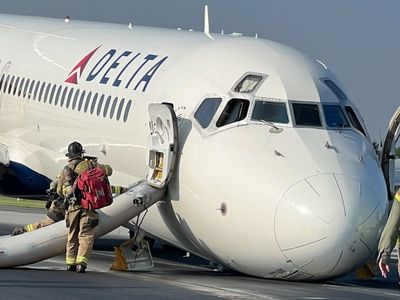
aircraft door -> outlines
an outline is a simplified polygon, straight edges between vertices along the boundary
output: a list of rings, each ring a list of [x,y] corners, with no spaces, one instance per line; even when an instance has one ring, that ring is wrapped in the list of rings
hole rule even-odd
[[[148,106],[150,120],[149,124],[150,128],[150,133],[148,145],[149,149],[147,162],[148,164],[148,183],[155,187],[161,188],[168,184],[174,170],[178,147],[178,132],[177,119],[174,111],[172,105],[163,103],[161,104],[153,103]]]
[[[400,132],[400,106],[399,106],[393,116],[389,124],[388,131],[386,135],[381,154],[381,166],[383,171],[387,186],[388,194],[388,199],[393,199],[394,194],[395,182],[394,183],[395,177],[395,152],[396,144],[399,140]]]

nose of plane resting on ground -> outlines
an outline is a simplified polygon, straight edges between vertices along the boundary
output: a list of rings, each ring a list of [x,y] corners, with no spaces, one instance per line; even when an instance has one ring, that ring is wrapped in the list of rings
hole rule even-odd
[[[308,279],[328,278],[348,273],[363,263],[375,252],[380,233],[385,221],[386,202],[373,193],[366,185],[359,181],[342,174],[320,174],[303,179],[292,186],[282,195],[276,210],[275,217],[275,234],[277,243],[286,259],[291,273],[299,278]]]

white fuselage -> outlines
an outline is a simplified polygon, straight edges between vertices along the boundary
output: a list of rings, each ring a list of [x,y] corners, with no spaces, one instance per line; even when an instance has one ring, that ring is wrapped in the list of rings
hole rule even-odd
[[[387,205],[385,182],[369,138],[353,126],[328,128],[322,105],[326,103],[352,108],[358,114],[353,104],[346,99],[340,99],[321,79],[328,78],[340,86],[334,75],[317,62],[290,48],[267,40],[216,35],[213,40],[201,33],[168,30],[96,23],[0,15],[0,78],[4,74],[0,90],[0,143],[7,147],[10,159],[52,179],[66,163],[66,145],[75,140],[81,142],[89,155],[99,156],[99,162],[111,164],[115,172],[110,179],[113,184],[128,185],[147,175],[146,155],[149,131],[147,106],[154,102],[172,102],[178,118],[179,134],[179,156],[177,169],[168,188],[168,199],[150,208],[143,225],[146,231],[175,245],[241,272],[261,277],[297,280],[313,280],[338,276],[349,272],[367,260],[375,251],[380,233],[385,222]],[[267,124],[254,120],[255,100],[285,104],[288,122]],[[247,116],[223,126],[215,125],[230,99],[245,99],[249,104]],[[322,126],[298,126],[292,107],[293,103],[315,104],[318,108]],[[199,125],[195,112],[205,98],[218,98],[222,101],[208,127]],[[235,91],[235,86],[246,73],[259,74],[264,79],[253,92]]]

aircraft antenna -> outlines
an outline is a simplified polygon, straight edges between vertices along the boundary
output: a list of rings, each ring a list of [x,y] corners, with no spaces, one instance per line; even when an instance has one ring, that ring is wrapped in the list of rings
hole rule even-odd
[[[209,30],[209,20],[208,9],[208,5],[205,5],[204,10],[204,34],[211,39],[214,40],[214,38],[210,35]]]

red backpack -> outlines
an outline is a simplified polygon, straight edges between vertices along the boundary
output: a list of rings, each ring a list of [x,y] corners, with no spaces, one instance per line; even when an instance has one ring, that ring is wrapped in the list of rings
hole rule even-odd
[[[104,171],[98,165],[93,168],[90,168],[78,175],[75,182],[76,186],[81,192],[81,204],[83,208],[88,209],[92,208],[95,209],[99,209],[111,205],[113,201],[111,189],[108,179]]]

